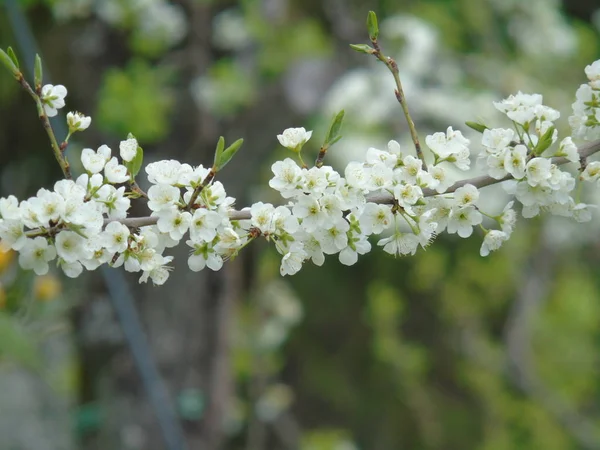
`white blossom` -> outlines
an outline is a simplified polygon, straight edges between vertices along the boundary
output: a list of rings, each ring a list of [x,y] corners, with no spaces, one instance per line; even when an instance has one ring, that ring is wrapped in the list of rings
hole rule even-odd
[[[280,269],[280,273],[282,276],[289,275],[293,275],[299,271],[302,267],[303,262],[308,256],[304,249],[302,245],[298,243],[294,243],[287,252],[282,258]]]
[[[460,237],[465,238],[470,237],[473,231],[473,226],[481,224],[483,219],[482,214],[472,206],[453,209],[448,222],[447,229],[447,233],[452,234],[457,233]]]
[[[149,201],[148,202],[148,208],[154,211],[159,211],[163,209],[172,209],[180,199],[180,191],[177,187],[165,184],[158,184],[150,187],[147,193]]]
[[[83,131],[88,128],[91,123],[91,117],[83,115],[82,113],[76,112],[68,112],[67,115],[67,124],[70,132],[79,131]]]
[[[393,221],[393,215],[390,206],[386,205],[381,205],[373,203],[367,203],[362,210],[359,218],[361,230],[365,235],[375,234],[379,234],[392,225]]]
[[[455,190],[454,197],[456,206],[461,207],[472,206],[478,201],[479,197],[479,192],[477,188],[471,184],[467,184]]]
[[[113,253],[120,252],[124,252],[128,246],[128,239],[130,235],[130,232],[128,227],[116,221],[113,221],[108,224],[102,233],[103,241],[103,245],[108,251]]]
[[[483,257],[488,256],[490,252],[499,249],[504,242],[508,237],[506,233],[502,231],[496,230],[491,230],[487,232],[483,241],[480,251],[480,255]]]
[[[284,132],[276,137],[282,146],[294,151],[299,151],[302,146],[309,140],[312,135],[312,131],[307,131],[303,127],[299,128],[289,128],[283,131]]]
[[[117,158],[113,156],[106,164],[104,168],[104,174],[107,180],[111,183],[123,183],[129,181],[129,176],[126,167],[118,163]]]
[[[119,148],[121,157],[123,161],[129,162],[133,160],[137,154],[138,144],[137,140],[134,138],[130,138],[120,142]]]
[[[56,116],[58,110],[65,106],[64,98],[66,97],[67,93],[67,89],[62,85],[55,85],[47,84],[42,87],[40,99],[43,105],[45,113],[48,117],[52,117]]]
[[[104,168],[106,164],[110,159],[111,154],[111,150],[107,145],[102,145],[95,151],[89,148],[83,148],[81,156],[81,161],[86,171],[92,174],[100,173]]]
[[[50,245],[46,238],[38,236],[33,239],[28,239],[27,242],[20,251],[19,256],[19,263],[21,267],[27,270],[33,270],[38,275],[43,275],[47,273],[49,269],[48,262],[53,260],[56,256],[56,251],[54,246]]]
[[[272,171],[274,176],[269,182],[270,187],[280,192],[284,198],[288,198],[299,193],[304,183],[303,173],[300,167],[291,158],[287,158],[283,161],[277,161],[272,166]]]
[[[61,231],[56,237],[55,243],[58,256],[67,263],[73,263],[86,256],[84,246],[85,238],[78,234],[72,231]]]

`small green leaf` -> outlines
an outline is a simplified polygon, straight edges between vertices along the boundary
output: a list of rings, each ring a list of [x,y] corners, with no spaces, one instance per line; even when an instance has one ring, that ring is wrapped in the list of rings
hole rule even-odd
[[[219,167],[219,162],[220,162],[224,147],[225,143],[224,137],[222,136],[221,136],[218,141],[215,153],[214,163],[214,167],[217,168]]]
[[[11,59],[15,66],[19,69],[20,69],[19,61],[18,60],[12,48],[13,47],[8,47],[7,50],[8,55]]]
[[[534,154],[540,155],[553,144],[552,138],[556,127],[550,127],[540,138],[534,150]]]
[[[335,116],[331,124],[325,139],[325,144],[329,146],[333,145],[336,142],[342,137],[339,134],[344,116],[345,113],[343,109]]]
[[[143,160],[143,149],[138,145],[136,154],[132,161],[131,160],[128,164],[128,168],[130,173],[134,178],[138,174],[142,166]]]
[[[226,149],[222,153],[220,157],[219,161],[217,165],[217,171],[221,170],[233,157],[241,147],[243,143],[243,139],[239,139],[236,141]]]
[[[127,139],[135,139],[137,140],[134,135],[130,132],[129,132],[127,136]]]
[[[369,11],[367,21],[367,27],[369,35],[371,41],[376,41],[378,37],[379,33],[379,31],[377,19],[376,15],[374,11]]]
[[[468,121],[464,123],[466,125],[472,129],[481,133],[482,133],[489,128],[485,125],[481,123],[469,121]]]
[[[40,57],[37,53],[35,57],[34,74],[34,82],[36,90],[40,88],[41,88],[42,84],[43,76],[42,66],[42,62]]]
[[[364,44],[350,44],[350,47],[354,50],[361,53],[369,54],[373,54],[375,53],[375,49],[374,49],[368,45]]]
[[[328,146],[330,147],[339,141],[342,137],[343,136],[339,135],[335,137],[335,138],[328,142]]]
[[[18,67],[14,62],[10,56],[10,55],[0,49],[0,60],[4,66],[8,68],[14,76],[18,76],[20,72]]]

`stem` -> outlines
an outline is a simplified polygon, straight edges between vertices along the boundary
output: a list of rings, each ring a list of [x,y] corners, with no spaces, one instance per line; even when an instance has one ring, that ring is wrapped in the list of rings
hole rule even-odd
[[[148,199],[148,196],[146,192],[141,189],[135,180],[131,180],[130,183],[130,187],[131,191],[135,193],[141,197]]]
[[[315,162],[315,167],[319,168],[323,166],[324,162],[324,158],[327,152],[329,146],[325,143],[320,149],[318,156]]]
[[[301,151],[298,152],[298,157],[300,162],[302,166],[302,168],[308,169],[306,168],[308,168],[306,164],[304,162],[301,155]],[[323,155],[324,157],[324,154]]]
[[[371,40],[375,51],[373,54],[378,60],[385,64],[388,69],[392,74],[396,85],[395,95],[402,108],[404,115],[408,125],[412,140],[414,144],[417,156],[423,162],[423,169],[427,171],[427,165],[423,154],[414,122],[410,114],[400,78],[398,66],[395,60],[390,57],[384,56],[377,40]]]
[[[213,167],[208,174],[201,184],[196,187],[193,192],[189,202],[188,201],[187,209],[190,210],[192,209],[194,204],[201,192],[214,178],[216,174],[215,168]]]
[[[24,78],[21,73],[17,80],[22,87],[30,94],[36,104],[38,115],[48,136],[55,157],[64,175],[65,179],[72,179],[69,164],[65,157],[64,152],[66,145],[64,147],[58,144],[58,143],[48,117],[45,111],[40,97],[31,87]]]

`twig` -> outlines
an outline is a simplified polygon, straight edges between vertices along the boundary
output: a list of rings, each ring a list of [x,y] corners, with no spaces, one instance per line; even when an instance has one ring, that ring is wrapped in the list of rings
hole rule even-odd
[[[45,111],[41,100],[39,94],[34,91],[21,73],[17,79],[17,80],[26,92],[30,94],[36,104],[38,116],[41,121],[50,141],[54,155],[66,179],[70,179],[72,178],[69,164],[64,154],[66,146],[62,147],[58,143],[48,117]]]
[[[375,51],[372,53],[378,60],[384,63],[393,76],[396,85],[395,94],[396,98],[400,104],[409,128],[412,140],[414,144],[417,156],[422,162],[424,170],[427,170],[427,165],[423,154],[414,122],[410,114],[403,89],[399,73],[398,65],[393,58],[384,56],[376,38],[371,40]]]
[[[213,167],[203,181],[194,190],[187,205],[187,209],[190,210],[192,209],[195,202],[202,191],[213,179],[216,175],[216,171],[214,167]]]

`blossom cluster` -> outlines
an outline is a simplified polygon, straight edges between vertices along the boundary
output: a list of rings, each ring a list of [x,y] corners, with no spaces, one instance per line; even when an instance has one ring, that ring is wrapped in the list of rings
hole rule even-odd
[[[71,278],[105,264],[141,273],[140,282],[165,283],[173,257],[164,255],[165,250],[185,240],[190,249],[188,265],[191,270],[218,269],[251,241],[264,236],[282,256],[280,270],[282,275],[296,274],[308,260],[321,267],[327,255],[336,255],[342,264],[351,265],[376,245],[392,255],[411,255],[430,244],[443,231],[467,239],[478,227],[484,235],[480,251],[482,257],[499,248],[511,235],[517,219],[515,204],[520,203],[522,217],[531,218],[545,211],[581,222],[591,220],[591,205],[580,202],[577,183],[600,181],[600,162],[583,161],[571,137],[559,138],[555,124],[561,113],[543,104],[542,95],[519,93],[493,105],[511,121],[512,128],[490,128],[483,124],[471,124],[481,135],[477,166],[494,181],[501,182],[512,197],[500,212],[493,213],[482,208],[477,179],[457,181],[454,173],[471,169],[471,141],[453,127],[426,137],[426,159],[418,158],[391,139],[386,149],[368,148],[363,161],[349,162],[341,174],[330,166],[318,164],[310,168],[290,158],[273,163],[269,185],[284,199],[281,206],[258,202],[237,212],[234,208],[235,199],[228,196],[221,182],[215,180],[220,162],[211,168],[167,160],[153,162],[144,167],[150,187],[145,194],[135,180],[143,154],[134,136],[120,142],[118,157],[107,145],[81,151],[81,162],[86,172],[74,180],[59,180],[51,190],[41,188],[34,197],[19,202],[15,196],[0,199],[0,248],[18,251],[20,266],[45,275],[52,260]],[[590,82],[579,88],[570,121],[574,136],[591,140],[600,137],[600,60],[585,68]],[[299,155],[313,132],[291,127],[278,136],[280,143]],[[66,88],[47,85],[42,90],[42,101],[49,116],[65,104]],[[139,222],[128,217],[132,198],[145,196],[150,215]],[[70,133],[86,129],[92,120],[79,113],[69,113],[67,117]],[[557,164],[557,156],[578,165],[578,177]]]

